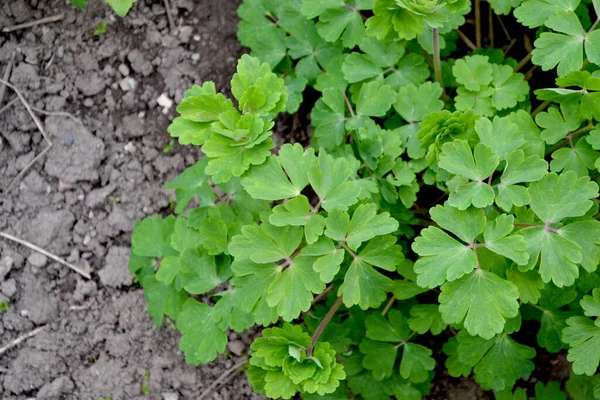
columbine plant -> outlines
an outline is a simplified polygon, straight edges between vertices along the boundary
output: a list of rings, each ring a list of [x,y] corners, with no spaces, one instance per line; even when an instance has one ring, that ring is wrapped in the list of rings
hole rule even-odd
[[[166,315],[182,334],[180,348],[190,364],[208,363],[226,351],[229,330],[242,331],[256,325],[265,327],[250,349],[247,373],[255,391],[273,398],[291,398],[299,392],[303,399],[420,399],[429,393],[437,374],[445,369],[452,377],[471,376],[486,390],[494,390],[498,399],[525,399],[527,394],[517,381],[533,373],[535,354],[565,352],[574,372],[565,387],[573,399],[600,398],[600,379],[596,374],[600,360],[600,281],[600,236],[599,207],[600,133],[595,124],[600,118],[600,41],[596,35],[599,1],[489,0],[496,14],[512,13],[527,27],[544,27],[530,55],[518,63],[497,50],[480,48],[462,58],[452,58],[460,28],[472,6],[465,0],[295,0],[291,1],[247,0],[240,5],[239,39],[252,53],[241,58],[230,86],[235,101],[225,98],[211,82],[187,90],[168,132],[182,144],[201,145],[204,156],[165,187],[175,191],[174,215],[139,220],[133,235],[130,269],[144,289],[150,315],[160,327]],[[311,146],[285,144],[277,148],[271,136],[277,114],[298,112],[309,85],[320,94],[311,111]],[[529,77],[517,71],[530,61],[546,70],[557,68],[556,88],[530,88]],[[538,382],[530,397],[566,399],[559,382]],[[476,46],[482,44],[479,1],[475,1]],[[531,113],[531,101],[543,102]]]

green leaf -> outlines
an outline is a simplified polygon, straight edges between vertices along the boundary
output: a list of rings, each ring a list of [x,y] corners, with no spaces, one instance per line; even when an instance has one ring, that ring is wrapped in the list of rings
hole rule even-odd
[[[376,81],[372,81],[363,84],[356,100],[356,106],[357,116],[362,116],[383,117],[387,112],[396,100],[396,92],[389,86]]]
[[[397,343],[407,341],[411,332],[406,320],[400,311],[392,309],[387,313],[387,318],[378,313],[369,313],[365,321],[366,333],[366,337],[373,340],[383,342]]]
[[[551,281],[558,287],[569,286],[573,285],[576,279],[579,275],[577,264],[582,261],[581,251],[581,247],[571,240],[563,236],[545,229],[543,226],[538,227],[529,227],[518,232],[523,236],[529,245],[528,251],[530,256],[530,265],[534,266],[539,258],[539,272],[543,281],[547,283]]]
[[[79,8],[83,8],[87,5],[87,1],[89,0],[69,0],[72,5]]]
[[[216,359],[217,354],[221,354],[225,351],[227,343],[227,332],[218,328],[219,316],[215,313],[213,308],[192,298],[188,298],[183,306],[182,310],[177,319],[177,328],[182,334],[179,348],[184,352],[187,362],[194,365],[198,365],[202,363],[207,363]]]
[[[327,211],[338,209],[344,211],[350,206],[357,202],[360,192],[355,181],[351,180],[356,176],[356,172],[359,166],[359,161],[351,157],[339,158],[335,158],[323,151],[319,151],[316,165],[311,166],[308,172],[308,179],[312,187],[319,197],[322,208]]]
[[[586,43],[586,33],[581,24],[576,14],[572,11],[564,11],[556,13],[549,17],[545,23],[546,26],[560,33],[561,34],[546,32],[542,33],[534,43],[535,48],[532,52],[532,62],[537,65],[540,65],[544,71],[550,70],[558,65],[557,72],[560,77],[565,76],[574,71],[578,71],[582,68],[583,64],[584,43]]]
[[[270,156],[265,164],[259,166],[254,168],[243,178],[241,182],[247,192],[254,198],[273,201],[274,200],[281,200],[298,196],[308,183],[307,173],[316,164],[316,160],[313,149],[304,150],[301,145],[297,144],[293,145],[287,144],[281,147],[279,156]]]
[[[527,252],[528,244],[522,236],[518,235],[508,235],[514,230],[514,217],[511,215],[501,214],[493,221],[488,221],[484,233],[485,247],[493,252],[501,255],[514,261],[520,265],[527,265],[529,255]]]
[[[581,0],[524,0],[521,5],[514,10],[514,15],[520,23],[531,28],[534,28],[544,24],[548,19],[551,16],[560,11],[575,11]]]
[[[185,292],[176,289],[171,285],[166,285],[156,279],[153,274],[143,278],[141,283],[144,289],[144,296],[148,304],[148,311],[154,322],[158,327],[162,326],[164,315],[177,320],[182,306],[186,300],[187,296]]]
[[[301,195],[292,199],[291,199],[284,204],[277,206],[273,209],[273,213],[269,218],[269,222],[276,226],[283,226],[287,225],[298,226],[303,226],[307,224],[309,219],[310,207],[308,200],[305,196]]]
[[[273,116],[284,110],[287,99],[287,90],[282,79],[272,72],[269,64],[260,62],[258,58],[247,55],[242,55],[237,66],[237,72],[233,77],[231,81],[231,88],[233,95],[238,99],[240,111],[246,112],[268,117]]]
[[[478,143],[475,147],[473,153],[467,141],[461,140],[455,140],[447,143],[442,146],[442,152],[439,157],[439,166],[451,173],[462,176],[474,181],[481,181],[489,177],[495,170],[499,163],[498,157],[492,151],[489,147],[482,143]]]
[[[594,318],[600,317],[600,289],[595,288],[597,289],[593,289],[592,296],[587,295],[583,297],[580,303],[584,311],[584,315],[591,317],[596,317]],[[600,321],[596,319],[596,325],[600,327]]]
[[[165,189],[174,189],[177,203],[175,213],[179,214],[184,210],[189,202],[197,195],[201,206],[207,205],[214,202],[214,195],[204,170],[208,162],[208,158],[203,158],[192,166],[186,169],[175,179],[165,184]]]
[[[534,349],[520,344],[513,340],[508,334],[504,333],[488,340],[471,336],[462,331],[458,334],[458,354],[460,361],[474,367],[475,378],[484,390],[494,390],[499,391],[512,387],[517,380],[527,378],[534,368],[534,364],[529,360],[534,357],[536,353]],[[499,364],[505,368],[498,368]]]
[[[344,129],[345,119],[345,114],[346,106],[344,98],[344,88],[340,90],[328,88],[323,90],[321,98],[316,102],[311,114],[311,122],[314,127],[313,135],[320,140],[318,142],[328,150],[332,149],[341,144],[344,138],[345,128]]]
[[[375,308],[380,306],[387,298],[387,294],[393,287],[393,281],[389,278],[376,271],[372,266],[359,258],[355,258],[348,269],[344,277],[344,281],[338,291],[338,295],[344,295],[344,304],[348,307],[355,305],[359,305],[361,309]]]
[[[503,15],[509,14],[512,8],[519,6],[523,0],[490,0],[490,4],[496,14]]]
[[[534,400],[546,400],[544,399],[553,400],[567,400],[567,394],[561,391],[560,382],[556,381],[549,381],[546,386],[541,382],[537,382],[535,386],[535,396]]]
[[[493,75],[492,86],[494,89],[494,93],[492,96],[492,104],[496,110],[502,110],[515,107],[520,102],[525,101],[530,91],[529,85],[525,79],[525,75],[518,73],[514,73],[512,67],[507,65],[501,65],[493,64],[494,73]]]
[[[502,332],[507,319],[518,315],[518,305],[517,300],[519,296],[518,288],[514,284],[499,277],[493,273],[483,270],[477,270],[455,281],[445,283],[441,288],[442,292],[439,297],[440,309],[444,322],[448,324],[463,323],[469,334],[480,336],[485,339],[490,339],[495,335]]]
[[[456,60],[452,70],[457,82],[463,85],[467,90],[474,91],[480,91],[484,87],[490,84],[493,79],[494,70],[487,56],[477,55],[464,57],[463,59]]]
[[[551,145],[556,143],[572,132],[573,132],[580,126],[582,121],[577,115],[576,107],[561,104],[561,109],[562,113],[555,107],[549,108],[547,112],[539,113],[536,117],[536,122],[540,127],[545,128],[542,132],[541,138],[545,140],[547,144]]]
[[[411,307],[410,312],[411,317],[407,320],[410,328],[420,334],[424,334],[429,331],[434,335],[438,335],[445,330],[447,325],[443,322],[441,314],[440,314],[438,305],[434,304],[417,304]]]
[[[584,374],[590,376],[594,375],[600,363],[600,328],[591,319],[579,316],[572,317],[567,320],[567,326],[563,331],[562,340],[569,344],[570,348],[568,354],[567,359],[573,363],[573,373],[580,375]]]
[[[249,261],[236,261],[232,263],[231,268],[234,273],[234,277],[232,281],[236,288],[235,296],[240,307],[243,311],[253,313],[257,324],[268,325],[278,320],[278,316],[276,310],[268,306],[267,300],[268,288],[281,271],[280,267],[276,264],[256,264]]]
[[[472,367],[460,361],[458,354],[458,340],[456,336],[451,336],[448,340],[443,346],[443,351],[448,357],[446,360],[445,365],[447,369],[450,376],[454,377],[467,376],[471,375]]]
[[[540,219],[547,224],[559,222],[565,218],[582,216],[590,209],[593,203],[590,199],[598,197],[598,185],[587,177],[578,177],[573,171],[568,171],[558,175],[555,173],[550,173],[540,180],[532,183],[529,188],[529,192],[531,196],[531,208]]]
[[[137,0],[105,0],[105,2],[111,6],[115,13],[121,17],[125,17],[135,2]]]
[[[364,356],[362,362],[362,366],[373,373],[374,378],[380,381],[390,377],[392,375],[397,355],[398,349],[395,344],[379,342],[368,339],[364,339],[360,344],[359,349]]]
[[[485,230],[486,220],[483,210],[471,208],[462,211],[450,206],[443,206],[439,205],[430,209],[431,218],[442,228],[451,232],[466,243],[471,243],[475,238]]]
[[[260,225],[248,225],[243,227],[241,231],[241,235],[234,236],[229,246],[229,252],[237,259],[249,259],[257,263],[268,263],[286,259],[297,249],[302,240],[302,228],[289,226],[281,227],[276,227],[268,223],[263,223]]]
[[[227,276],[220,276],[214,257],[204,254],[196,249],[188,249],[182,253],[180,257],[165,257],[161,263],[160,267],[156,275],[156,279],[166,284],[170,284],[175,279],[179,277],[183,283],[183,288],[188,292],[192,294],[203,294],[217,287]]]
[[[578,244],[582,249],[582,259],[580,263],[586,271],[591,272],[595,271],[600,261],[600,221],[596,220],[589,220],[585,221],[580,221],[569,224],[560,229],[561,233],[567,238]]]
[[[538,273],[534,271],[521,272],[516,268],[512,268],[507,271],[507,279],[515,285],[518,289],[521,302],[526,303],[536,304],[541,296],[540,290],[544,288],[545,286]]]
[[[302,13],[309,18],[313,18],[318,16],[319,20],[317,27],[320,35],[328,42],[334,42],[341,38],[344,47],[352,48],[359,44],[363,38],[365,30],[363,20],[360,11],[372,9],[374,5],[374,0],[347,0],[347,4],[339,2],[325,2],[319,5],[315,5],[315,1],[303,1]]]
[[[175,223],[175,219],[172,215],[163,220],[160,216],[146,218],[137,224],[132,235],[132,249],[133,253],[139,256],[156,257],[174,255],[178,254],[171,246],[171,242],[170,237],[174,229]]]
[[[522,132],[519,125],[515,123],[508,117],[501,118],[496,116],[491,121],[487,118],[480,118],[474,125],[481,142],[487,146],[502,160],[506,159],[509,154],[527,143],[527,138]]]
[[[315,257],[308,257],[298,256],[293,259],[290,265],[281,272],[269,286],[267,298],[267,304],[271,307],[276,307],[278,314],[286,321],[290,321],[298,317],[301,312],[309,311],[313,298],[313,293],[317,294],[321,292],[325,289],[325,283],[319,278],[319,274],[312,268],[315,261]]]
[[[548,165],[546,161],[536,156],[525,157],[523,150],[516,150],[508,155],[505,169],[500,179],[501,183],[498,187],[498,194],[496,197],[496,203],[502,208],[507,211],[511,209],[513,205],[520,207],[529,203],[530,199],[529,193],[525,187],[514,185],[518,183],[539,181],[547,173]]]
[[[438,228],[434,227],[429,227],[421,232],[421,236],[417,237],[414,242],[412,248],[420,256],[415,265],[415,271],[418,275],[417,280],[417,284],[422,287],[431,288],[437,287],[447,281],[453,281],[467,274],[477,267],[478,263],[476,255],[470,247],[456,240]]]
[[[385,235],[397,231],[399,224],[386,212],[377,215],[377,206],[372,203],[359,205],[354,212],[350,220],[348,213],[337,210],[331,211],[325,221],[326,226],[325,235],[335,240],[346,242],[351,250],[355,250],[364,242],[369,240],[379,235]]]
[[[406,121],[410,123],[419,122],[429,114],[433,112],[441,111],[445,105],[440,98],[442,94],[442,87],[436,82],[426,82],[418,86],[412,84],[401,87],[398,93],[396,102],[394,104],[394,108],[399,115]],[[419,99],[419,101],[414,101],[414,99]]]
[[[579,138],[574,146],[567,147],[556,150],[552,155],[552,160],[550,164],[550,168],[552,172],[569,171],[573,171],[579,176],[588,176],[589,172],[588,170],[594,170],[596,161],[600,156],[600,154],[590,146],[584,138]]]
[[[424,382],[428,380],[429,376],[429,372],[435,368],[435,360],[431,357],[432,351],[426,347],[418,344],[410,343],[405,343],[404,346],[400,368],[400,375],[404,378],[416,383]]]

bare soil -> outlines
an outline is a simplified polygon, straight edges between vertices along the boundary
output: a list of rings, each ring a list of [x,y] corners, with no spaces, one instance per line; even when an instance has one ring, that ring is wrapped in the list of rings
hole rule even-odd
[[[0,347],[35,328],[45,326],[41,332],[0,356],[0,398],[4,400],[33,398],[44,399],[194,399],[226,370],[241,360],[237,354],[246,351],[250,337],[231,333],[232,353],[202,367],[188,366],[178,348],[179,334],[167,325],[157,329],[147,314],[142,291],[136,288],[127,270],[130,236],[135,220],[168,209],[170,196],[161,186],[199,158],[198,149],[175,146],[168,153],[163,151],[170,140],[166,129],[185,90],[193,84],[214,79],[219,90],[225,90],[242,50],[236,38],[238,0],[171,0],[175,28],[170,31],[163,0],[139,0],[127,17],[120,20],[103,1],[92,0],[84,10],[75,9],[64,0],[12,0],[0,2],[0,28],[63,13],[63,20],[0,35],[0,78],[12,60],[11,82],[20,89],[31,106],[51,112],[63,111],[73,114],[81,123],[61,115],[38,115],[54,146],[8,193],[5,189],[23,168],[47,146],[26,109],[18,101],[0,115],[0,230],[27,240],[77,265],[89,264],[93,275],[91,281],[41,255],[0,238],[0,303],[8,301],[8,310],[0,313]],[[239,374],[207,399],[257,399],[243,374]],[[175,103],[170,109],[159,106],[156,101],[162,94]],[[107,32],[94,38],[94,28],[103,21],[108,21]],[[7,90],[0,108],[15,98],[13,91]]]

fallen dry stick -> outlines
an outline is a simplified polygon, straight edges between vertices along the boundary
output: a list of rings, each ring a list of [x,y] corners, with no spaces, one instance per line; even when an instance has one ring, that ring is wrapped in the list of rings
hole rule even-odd
[[[66,266],[88,279],[91,279],[89,268],[83,269],[70,263],[51,253],[31,243],[19,238],[5,232],[0,231],[0,236],[25,246],[46,256]]]
[[[6,33],[12,32],[18,30],[29,28],[37,25],[55,22],[62,20],[64,18],[64,14],[61,13],[56,15],[25,23],[8,27],[3,28],[1,32]]]
[[[5,192],[9,192],[14,183],[16,183],[34,163],[44,155],[52,146],[52,142],[45,132],[42,124],[30,105],[26,100],[19,89],[4,79],[0,79],[0,84],[10,88],[17,94],[17,96],[21,101],[34,121],[40,132],[46,141],[48,146],[20,171],[18,175],[10,182]],[[4,111],[4,108],[1,110]]]
[[[15,53],[13,52],[11,59],[5,70],[3,78],[6,81],[8,81],[12,70],[14,57]],[[7,87],[4,86],[0,87],[0,105],[2,104],[4,97],[6,88]]]
[[[205,398],[216,388],[221,384],[227,381],[227,379],[231,377],[233,373],[243,366],[247,364],[247,361],[245,361],[237,364],[227,370],[215,381],[199,396],[198,400],[201,400]]]
[[[0,349],[0,355],[1,355],[13,347],[14,347],[25,340],[36,335],[44,329],[45,329],[46,325],[37,328],[21,336],[20,336],[1,348]]]

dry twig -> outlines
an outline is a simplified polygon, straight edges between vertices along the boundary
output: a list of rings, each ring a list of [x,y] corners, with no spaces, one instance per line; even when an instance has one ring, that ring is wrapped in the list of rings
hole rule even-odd
[[[64,18],[64,14],[61,13],[53,16],[42,18],[38,20],[32,21],[25,23],[3,28],[1,32],[6,33],[12,32],[18,30],[24,29],[43,24],[55,22],[62,20]]]
[[[8,81],[9,80],[13,65],[14,55],[14,51],[4,73],[3,80]],[[6,89],[6,86],[2,86],[1,88],[0,86],[0,105],[2,104],[4,97]]]
[[[247,361],[237,363],[237,364],[227,370],[216,380],[199,396],[198,400],[204,399],[215,389],[221,384],[226,382],[230,378],[236,374],[232,374],[240,368],[247,364]]]
[[[175,27],[174,22],[171,11],[170,4],[169,0],[163,0],[165,8],[169,26],[171,34],[174,31]]]
[[[44,130],[42,123],[34,112],[33,109],[24,97],[19,89],[4,79],[0,79],[0,84],[10,88],[15,92],[23,104],[34,121],[37,127],[47,143],[48,146],[29,163],[28,163],[26,167],[21,170],[17,176],[11,181],[6,190],[7,193],[15,183],[24,175],[27,170],[49,150],[52,146],[52,142]],[[4,108],[1,110],[4,111]]]
[[[76,266],[49,252],[31,243],[19,238],[5,232],[0,231],[0,236],[25,246],[46,256],[64,265],[78,273],[88,279],[91,279],[89,268],[84,269],[80,267]]]
[[[6,345],[1,348],[0,349],[0,355],[1,355],[13,347],[14,347],[22,342],[27,339],[36,335],[44,329],[45,329],[46,325],[43,325],[25,334],[18,337]]]

